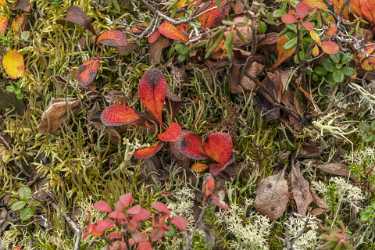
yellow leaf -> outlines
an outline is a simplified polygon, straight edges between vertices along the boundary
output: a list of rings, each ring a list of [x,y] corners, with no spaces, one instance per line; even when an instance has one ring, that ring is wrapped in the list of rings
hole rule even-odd
[[[295,47],[294,47],[290,49],[285,49],[284,46],[288,41],[288,37],[285,35],[283,35],[278,38],[276,46],[277,52],[277,59],[272,68],[276,68],[293,55],[296,49]]]
[[[312,54],[315,58],[316,57],[320,54],[320,50],[318,46],[316,45],[315,45],[312,50]]]
[[[321,41],[319,36],[316,32],[312,30],[312,31],[309,32],[312,39],[313,39],[316,44],[321,45]]]
[[[207,170],[208,168],[208,166],[207,165],[203,163],[197,162],[198,163],[194,163],[191,167],[192,170],[197,173],[201,173]]]
[[[328,10],[328,8],[324,1],[325,0],[303,0],[303,3],[307,5],[311,8],[315,8],[320,9],[326,11]]]
[[[15,79],[19,78],[23,76],[25,71],[24,59],[22,54],[21,54],[15,50],[9,50],[4,56],[2,62],[4,69],[7,74],[11,79]]]
[[[0,7],[2,7],[6,5],[6,0],[0,0]]]

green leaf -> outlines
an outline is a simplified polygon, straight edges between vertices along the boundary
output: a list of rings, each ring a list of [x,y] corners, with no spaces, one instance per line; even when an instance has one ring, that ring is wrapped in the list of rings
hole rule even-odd
[[[291,31],[295,34],[297,34],[297,26],[294,24],[288,24],[290,25],[286,25],[286,28]]]
[[[26,186],[22,186],[24,187],[19,188],[18,192],[20,199],[28,201],[26,200],[28,200],[32,198],[32,192],[30,188]]]
[[[344,73],[340,70],[336,70],[338,71],[334,71],[332,74],[332,75],[334,82],[339,83],[343,82],[345,77]]]
[[[205,59],[209,58],[212,52],[218,47],[224,36],[224,33],[222,32],[220,32],[214,41],[210,43],[206,52]]]
[[[229,60],[230,59],[232,59],[233,53],[233,34],[231,31],[226,38],[224,44],[224,46],[227,52]]]
[[[25,207],[26,203],[25,201],[16,201],[16,202],[12,204],[10,208],[12,211],[16,211],[20,210]]]
[[[344,53],[342,56],[341,60],[341,64],[346,64],[352,61],[353,59],[353,58],[352,54],[348,53]]]
[[[274,18],[279,18],[285,14],[286,14],[286,13],[285,9],[276,9],[272,14]]]
[[[326,75],[328,73],[326,69],[325,68],[321,66],[318,66],[314,68],[314,72],[319,75],[322,76]]]
[[[267,29],[267,24],[265,22],[261,21],[258,23],[258,33],[262,34],[266,33]]]
[[[355,72],[354,68],[350,67],[344,67],[341,71],[345,74],[343,75],[350,77],[354,75],[355,73]]]
[[[20,212],[20,218],[22,221],[26,221],[30,219],[34,214],[34,210],[31,208],[28,207],[23,209]]]
[[[324,60],[323,60],[322,64],[325,69],[330,72],[333,72],[335,69],[334,64],[333,66],[332,61],[327,58]]]
[[[341,60],[340,54],[336,54],[334,55],[330,55],[330,58],[334,63],[339,64],[340,62],[340,58]]]
[[[287,50],[296,47],[297,43],[297,37],[295,37],[289,40],[289,41],[284,44],[283,48]]]

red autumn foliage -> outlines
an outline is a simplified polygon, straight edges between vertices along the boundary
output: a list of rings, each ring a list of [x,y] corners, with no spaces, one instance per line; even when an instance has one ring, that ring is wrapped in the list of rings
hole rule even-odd
[[[373,0],[350,0],[350,6],[353,12],[357,15],[365,19],[372,24],[375,24],[375,1]]]
[[[76,78],[79,82],[81,86],[87,88],[95,79],[100,66],[100,59],[96,57],[83,62],[83,63],[78,69],[76,76]]]
[[[222,209],[228,209],[229,207],[225,202],[221,200],[217,194],[215,194],[215,190],[216,186],[214,177],[210,174],[208,174],[205,178],[202,185],[203,201],[204,202],[209,201],[216,206]]]
[[[189,39],[187,35],[181,30],[177,27],[171,23],[167,21],[164,21],[158,28],[159,33],[169,39],[178,41],[183,42],[187,42]]]
[[[340,49],[337,43],[329,40],[326,40],[321,42],[321,47],[324,53],[331,55],[336,54],[338,53]]]
[[[141,160],[141,159],[144,160],[149,158],[153,156],[161,150],[163,144],[159,143],[157,143],[153,145],[152,146],[138,149],[135,151],[134,156],[136,159]]]
[[[124,32],[120,30],[109,30],[100,34],[96,39],[96,43],[102,45],[109,46],[117,48],[120,52],[123,52],[124,49],[128,44],[126,36]]]
[[[176,149],[182,154],[187,157],[191,159],[198,160],[202,160],[207,158],[203,149],[203,146],[201,137],[189,131],[183,131],[178,141],[175,142]]]
[[[108,213],[112,212],[112,210],[109,204],[106,202],[102,200],[100,201],[99,201],[94,204],[94,208],[101,212],[105,212]]]
[[[231,136],[226,133],[217,132],[209,134],[204,144],[204,150],[207,156],[218,163],[222,165],[224,165],[229,161],[231,160],[233,153],[233,145]]]
[[[162,133],[159,134],[158,137],[159,140],[165,142],[174,142],[178,140],[182,132],[182,130],[181,126],[177,123],[171,123],[167,129]]]
[[[148,36],[148,40],[149,44],[152,44],[156,42],[159,38],[161,34],[160,33],[157,29],[156,31],[155,31]]]
[[[221,22],[228,13],[229,12],[229,8],[226,0],[221,0],[219,6],[217,5],[217,1],[215,0],[211,0],[211,4],[206,8],[209,9],[213,9],[211,10],[206,12],[199,17],[199,21],[202,27],[207,29],[212,28],[220,24]]]
[[[141,118],[137,112],[135,110],[128,106],[123,104],[113,104],[113,105],[106,107],[101,114],[101,120],[104,125],[109,126],[121,126],[126,125],[133,124],[141,120]]]
[[[157,69],[151,69],[146,71],[142,77],[140,81],[138,89],[139,93],[140,100],[142,104],[146,109],[147,111],[151,113],[156,120],[161,124],[162,122],[162,111],[166,96],[167,92],[167,84],[165,79],[161,71]]]

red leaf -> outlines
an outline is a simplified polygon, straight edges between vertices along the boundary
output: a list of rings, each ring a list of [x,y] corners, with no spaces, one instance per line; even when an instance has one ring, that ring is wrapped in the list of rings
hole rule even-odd
[[[112,220],[106,219],[102,219],[104,220],[99,220],[95,225],[94,234],[96,234],[96,236],[101,236],[104,232],[106,230],[111,228],[115,226],[115,225]]]
[[[102,123],[106,126],[120,126],[124,125],[133,124],[140,120],[141,118],[135,110],[125,105],[121,104],[113,104],[113,105],[106,107],[101,114],[101,119]]]
[[[117,220],[125,220],[127,219],[124,213],[120,211],[116,210],[114,211],[109,214],[109,218]]]
[[[148,39],[148,43],[151,44],[155,43],[159,38],[161,34],[160,33],[157,29],[156,31],[155,31],[149,35]]]
[[[134,153],[134,157],[139,160],[144,160],[150,158],[156,154],[161,150],[163,144],[159,143],[157,143],[153,145],[152,146],[139,149],[137,149]]]
[[[165,234],[167,230],[166,230],[162,228],[157,227],[157,228],[154,227],[151,233],[151,241],[154,242],[161,240],[164,237],[164,233]]]
[[[125,35],[126,34],[119,30],[111,30],[101,33],[96,39],[96,43],[99,44],[107,46],[116,47],[121,52],[128,44],[127,39]]]
[[[303,22],[302,24],[304,28],[308,31],[312,31],[314,28],[314,24],[312,22],[306,21],[307,22]]]
[[[332,23],[329,27],[327,31],[326,30],[326,34],[329,38],[330,37],[334,36],[337,32],[337,27],[335,23]]]
[[[187,222],[184,217],[179,216],[175,216],[171,219],[171,223],[175,225],[176,226],[178,230],[183,231],[185,231],[187,228]]]
[[[122,241],[115,241],[110,244],[108,250],[127,250],[127,248],[126,244],[124,240],[120,240]]]
[[[136,222],[147,220],[151,215],[151,213],[147,210],[138,205],[135,206],[127,210],[128,214],[133,215],[132,220]]]
[[[187,157],[196,160],[201,160],[206,159],[206,156],[203,149],[202,141],[201,137],[189,131],[183,131],[180,138],[176,143],[175,145],[177,150],[182,154]]]
[[[212,203],[218,207],[222,209],[228,209],[229,207],[226,203],[219,198],[220,197],[214,194],[212,194],[210,198]]]
[[[297,19],[295,15],[291,14],[288,13],[288,14],[283,15],[281,18],[282,22],[285,24],[292,24],[297,22]]]
[[[226,5],[226,1],[221,1],[220,7],[216,5],[216,0],[212,1],[211,0],[211,4],[207,9],[215,8],[203,14],[199,17],[199,23],[200,21],[202,27],[207,29],[212,28],[220,24],[223,19],[228,13],[229,9],[227,3]]]
[[[150,112],[161,125],[162,122],[162,111],[165,99],[167,92],[167,84],[165,79],[161,71],[157,69],[151,69],[146,71],[140,81],[138,89],[141,103],[145,106],[146,110]]]
[[[232,159],[233,151],[233,146],[232,139],[230,135],[226,133],[216,132],[217,133],[213,133],[209,134],[204,144],[204,150],[207,156],[217,162],[223,165],[224,165]]]
[[[76,78],[79,82],[81,86],[86,88],[87,87],[94,81],[97,74],[98,70],[100,66],[100,59],[98,58],[93,58],[83,62],[83,63],[78,69],[77,73]]]
[[[334,42],[329,40],[326,40],[321,42],[321,47],[324,53],[331,55],[336,54],[338,53],[340,49],[337,43]]]
[[[122,238],[122,234],[121,232],[117,232],[115,231],[108,234],[108,239],[111,240],[121,239]]]
[[[145,242],[140,242],[138,245],[137,250],[152,250],[152,246],[150,242],[148,241],[143,241]]]
[[[271,67],[274,69],[276,68],[291,57],[292,57],[296,49],[295,47],[288,49],[284,49],[284,45],[288,42],[288,37],[285,35],[281,35],[283,36],[279,36],[277,42],[276,46],[277,52],[277,59],[273,66]]]
[[[214,177],[210,174],[206,176],[203,182],[202,188],[202,192],[204,196],[204,200],[205,200],[213,194],[215,187],[215,181]]]
[[[177,123],[171,123],[167,129],[162,133],[161,132],[158,136],[158,138],[160,141],[169,142],[174,142],[178,140],[182,132],[182,130],[181,126]]]
[[[96,34],[96,33],[92,25],[91,24],[89,17],[82,11],[82,9],[76,6],[72,6],[67,10],[67,14],[64,20],[72,23],[80,25],[86,29],[90,31],[94,34]]]
[[[301,2],[297,4],[296,9],[296,14],[297,18],[302,19],[308,15],[311,10],[311,8],[309,6],[302,2]]]
[[[163,213],[169,216],[170,214],[170,210],[164,203],[160,202],[157,201],[152,204],[152,208],[153,208],[158,211],[158,212]]]
[[[187,42],[189,39],[183,32],[171,23],[167,21],[165,21],[158,27],[158,31],[164,36],[170,39],[183,42]]]
[[[102,212],[108,213],[112,212],[112,208],[110,206],[106,201],[101,200],[99,201],[94,204],[94,208],[99,211]]]
[[[220,172],[224,170],[226,166],[227,165],[224,165],[216,163],[213,163],[209,165],[209,172],[214,176],[216,176],[220,174]]]
[[[133,202],[133,198],[131,193],[126,193],[128,194],[121,195],[119,198],[118,202],[116,203],[116,207],[115,209],[119,211],[123,210],[125,208],[129,207]]]

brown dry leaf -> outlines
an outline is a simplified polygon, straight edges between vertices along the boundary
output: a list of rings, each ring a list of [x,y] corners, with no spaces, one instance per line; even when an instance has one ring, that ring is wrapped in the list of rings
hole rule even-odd
[[[239,94],[243,92],[243,89],[240,84],[240,80],[242,64],[234,57],[231,69],[230,79],[229,84],[230,90],[232,94]]]
[[[29,1],[30,0],[18,0],[14,8],[16,10],[21,10],[25,12],[30,12],[31,10],[31,5]]]
[[[277,59],[273,66],[271,67],[274,69],[281,65],[284,62],[291,57],[292,57],[296,50],[296,48],[295,47],[290,49],[284,49],[284,45],[288,42],[288,37],[285,35],[283,35],[278,38],[276,47],[277,53]]]
[[[238,16],[233,19],[234,27],[233,31],[231,31],[233,34],[233,46],[238,47],[245,46],[243,45],[248,45],[252,40],[253,34],[251,21],[248,17],[244,16]]]
[[[287,207],[289,199],[288,184],[284,176],[284,172],[265,178],[261,182],[258,186],[256,191],[255,206],[256,210],[262,214],[268,216],[270,219],[275,220],[281,217],[285,211]]]
[[[150,56],[150,62],[154,65],[159,64],[161,61],[162,53],[165,48],[169,47],[170,43],[170,41],[166,38],[160,36],[156,42],[152,44],[151,44],[149,52]]]
[[[327,163],[329,164],[325,164],[319,165],[316,167],[324,172],[335,175],[347,177],[350,175],[349,171],[346,165],[341,163]]]
[[[46,110],[43,112],[40,123],[39,128],[39,130],[43,133],[53,133],[57,131],[60,127],[62,123],[66,120],[68,112],[72,111],[80,106],[80,100],[73,98],[69,98],[67,99],[59,99],[53,100]]]
[[[257,38],[258,43],[257,46],[260,47],[258,46],[272,45],[276,44],[279,39],[279,34],[276,32],[272,32],[264,35],[258,35]]]
[[[0,35],[4,35],[8,27],[9,20],[7,16],[0,16]]]
[[[249,90],[250,91],[254,90],[257,85],[256,84],[252,78],[256,78],[259,74],[263,72],[264,66],[264,65],[255,61],[248,66],[248,67],[245,74],[242,78],[240,82],[240,84],[245,90]]]
[[[300,170],[300,168],[298,164],[296,164],[292,169],[290,174],[290,178],[293,197],[296,204],[298,213],[302,215],[306,215],[307,210],[310,204],[313,200],[312,196],[310,192],[309,182],[305,179],[304,178]]]
[[[328,208],[328,206],[324,200],[325,199],[320,198],[314,191],[310,189],[310,192],[312,196],[313,200],[314,203],[320,208],[327,210]]]
[[[80,25],[94,34],[96,34],[96,33],[91,23],[90,19],[82,10],[82,9],[76,6],[73,6],[68,9],[66,17],[63,19],[66,21],[76,24]]]
[[[26,18],[27,18],[26,14],[21,14],[16,16],[11,25],[12,31],[17,34],[24,30],[24,28],[26,24]]]

